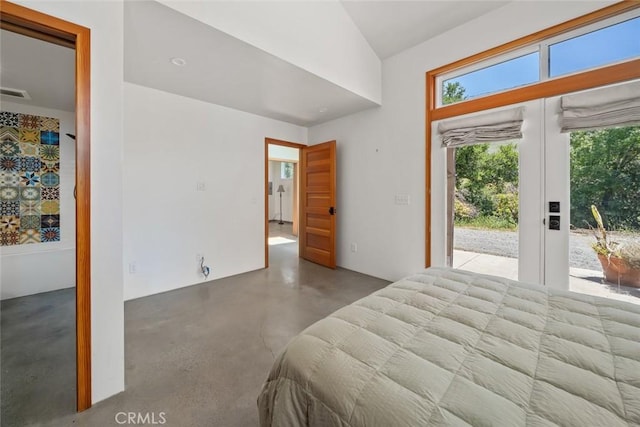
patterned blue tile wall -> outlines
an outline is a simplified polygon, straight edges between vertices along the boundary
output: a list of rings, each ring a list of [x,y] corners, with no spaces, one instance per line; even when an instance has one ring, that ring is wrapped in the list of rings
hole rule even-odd
[[[60,169],[59,120],[54,118],[0,111],[0,246],[5,246],[60,241]]]

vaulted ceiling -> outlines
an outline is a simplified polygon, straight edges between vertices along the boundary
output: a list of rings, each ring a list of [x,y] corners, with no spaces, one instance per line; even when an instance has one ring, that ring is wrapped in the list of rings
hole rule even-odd
[[[341,0],[342,5],[380,59],[385,59],[409,48],[414,46],[508,3],[507,1],[357,1]]]
[[[309,126],[379,105],[379,96],[357,83],[361,80],[370,86],[380,85],[381,61],[415,45],[504,5],[507,1],[396,1],[264,2],[187,2],[126,0],[124,5],[125,81],[304,126]],[[29,90],[34,105],[70,110],[73,106],[74,93],[72,89],[73,53],[59,47],[2,31],[2,86]],[[309,22],[324,27],[326,36],[314,34],[312,26],[308,24],[306,38],[299,34],[305,23],[298,22],[298,38],[282,32],[277,43],[263,44],[262,40],[271,41],[277,25],[257,24],[236,32],[225,23],[205,20],[223,10],[230,19],[244,20],[243,9],[271,7],[292,9],[291,21],[297,20],[306,7],[314,15]],[[354,51],[345,50],[343,62],[330,57],[323,63],[323,55],[344,48],[358,49],[365,62],[355,63]],[[180,13],[185,3],[191,3],[193,13]],[[173,65],[172,58],[184,58],[186,65]],[[47,65],[32,64],[36,57],[44,59]],[[42,90],[42,86],[50,88],[49,94]],[[319,61],[313,64],[314,54]],[[334,27],[330,24],[335,14]],[[281,52],[294,52],[288,56]]]

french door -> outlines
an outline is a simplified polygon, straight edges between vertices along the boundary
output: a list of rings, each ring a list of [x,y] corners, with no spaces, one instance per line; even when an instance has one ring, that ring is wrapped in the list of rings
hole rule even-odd
[[[543,160],[545,182],[544,283],[551,287],[618,299],[640,304],[640,289],[631,286],[637,286],[637,280],[630,277],[628,266],[618,267],[609,265],[610,259],[599,257],[592,246],[600,234],[591,206],[596,208],[603,221],[611,248],[632,254],[637,260],[640,243],[640,127],[636,125],[589,126],[587,130],[575,130],[562,133],[560,122],[562,96],[544,100],[544,142],[545,150]],[[586,99],[610,96],[609,102],[621,93],[639,98],[640,84],[632,82],[573,94],[570,96]],[[613,269],[603,277],[603,269]]]
[[[603,199],[601,210],[607,215],[608,199],[616,195],[611,192],[639,192],[639,188],[620,188],[616,190],[604,190],[603,196],[594,195],[589,182],[580,184],[579,179],[571,179],[571,172],[581,173],[588,178],[591,169],[598,165],[599,157],[593,157],[592,164],[575,165],[580,150],[584,150],[584,137],[595,138],[593,134],[578,138],[561,132],[561,96],[467,115],[468,118],[509,108],[524,107],[522,138],[507,142],[517,147],[518,161],[517,187],[518,209],[515,231],[511,231],[511,246],[517,246],[517,251],[506,251],[500,246],[506,232],[502,231],[456,228],[461,216],[481,210],[472,205],[478,197],[471,197],[464,189],[470,186],[468,178],[460,179],[464,171],[455,168],[469,168],[468,163],[458,164],[452,151],[460,148],[443,148],[437,122],[432,123],[432,204],[431,243],[432,265],[444,265],[536,283],[540,283],[556,289],[573,290],[607,296],[601,293],[602,283],[602,271],[591,245],[595,240],[587,222],[594,224],[590,206]],[[606,142],[605,150],[631,151],[633,165],[627,175],[636,173],[640,160],[640,149],[633,151],[640,142],[636,140],[626,142],[627,146],[618,148],[615,137]],[[456,238],[467,234],[475,238],[471,250],[463,246],[462,251]],[[498,152],[501,143],[489,143],[487,148],[475,150],[485,156]],[[601,168],[597,171],[598,175],[622,173],[615,167]],[[618,218],[618,224],[632,224],[638,212],[633,211],[628,221]],[[501,184],[484,181],[484,185],[493,191]],[[574,205],[572,210],[572,191],[576,192]],[[488,254],[479,254],[485,247]],[[585,196],[585,188],[592,193]]]
[[[454,216],[448,207],[463,203],[464,196],[454,197],[453,191],[465,192],[452,184],[452,176],[461,174],[462,170],[454,171],[456,151],[461,155],[461,148],[442,148],[437,122],[433,122],[432,158],[432,212],[431,235],[432,265],[444,265],[536,283],[544,282],[544,242],[543,215],[544,179],[543,175],[544,149],[544,130],[540,124],[543,120],[544,100],[535,100],[513,106],[491,110],[489,113],[520,107],[524,108],[524,119],[522,127],[522,138],[507,142],[517,148],[517,181],[516,185],[517,209],[515,231],[467,229],[454,225]],[[474,243],[472,248],[461,247],[450,240],[463,236],[463,230]],[[500,144],[489,141],[481,152],[490,153],[500,150]],[[475,191],[481,193],[496,186],[490,182],[483,182],[485,188]],[[466,115],[469,119],[488,112],[484,112]],[[491,213],[476,213],[473,215],[485,215],[491,217]],[[470,206],[471,210],[478,211],[477,206]],[[498,197],[502,194],[494,194],[488,197]],[[477,175],[486,175],[486,170]]]

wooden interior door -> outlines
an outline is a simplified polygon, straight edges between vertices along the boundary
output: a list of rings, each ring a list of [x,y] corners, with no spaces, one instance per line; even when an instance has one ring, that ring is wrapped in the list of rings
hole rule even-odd
[[[336,268],[335,232],[336,232],[336,140],[320,144],[306,147],[301,150],[301,164],[300,237],[300,256],[305,259],[332,268]]]
[[[292,213],[292,233],[295,237],[299,235],[299,174],[299,163],[293,163],[293,185],[292,196],[293,200]]]

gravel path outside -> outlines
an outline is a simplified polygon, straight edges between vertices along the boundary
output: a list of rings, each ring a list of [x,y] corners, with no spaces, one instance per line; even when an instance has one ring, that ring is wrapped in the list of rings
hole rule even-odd
[[[454,236],[454,248],[461,250],[495,255],[516,258],[518,257],[518,233],[514,231],[482,230],[461,227],[456,226]],[[594,239],[592,235],[586,233],[572,232],[570,235],[570,266],[578,268],[600,271],[601,267],[596,255],[591,246]]]

